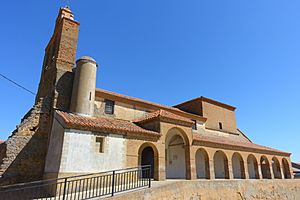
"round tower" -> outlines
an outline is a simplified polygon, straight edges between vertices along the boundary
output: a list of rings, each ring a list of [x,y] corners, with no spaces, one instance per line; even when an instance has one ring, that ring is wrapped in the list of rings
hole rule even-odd
[[[76,61],[75,75],[73,84],[73,88],[72,95],[70,111],[74,113],[84,115],[93,116],[94,112],[95,88],[96,90],[96,76],[97,66],[98,66],[96,62],[93,58],[87,56],[83,56]]]

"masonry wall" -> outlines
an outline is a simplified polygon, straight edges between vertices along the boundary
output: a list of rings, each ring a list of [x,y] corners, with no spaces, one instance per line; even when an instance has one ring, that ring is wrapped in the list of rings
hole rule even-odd
[[[143,117],[147,114],[147,109],[139,107],[132,105],[119,102],[116,101],[115,104],[114,110],[114,114],[112,115],[105,114],[105,103],[103,98],[97,98],[95,102],[94,111],[94,115],[97,117],[102,116],[113,117],[119,119],[128,120],[132,120],[137,119]]]
[[[220,130],[219,126],[219,122],[221,122],[223,127],[222,131],[225,131],[233,133],[237,133],[237,128],[236,121],[235,112],[226,108],[221,107],[204,101],[202,102],[203,116],[207,118],[205,125],[206,128],[217,130]]]
[[[224,180],[220,181],[173,181],[156,184],[154,183],[152,188],[137,191],[113,197],[107,199],[120,200],[130,199],[133,200],[137,199],[140,200],[154,200],[158,199],[163,200],[173,200],[177,199],[186,200],[214,200],[218,199],[225,200],[296,200],[300,199],[300,180],[245,180],[241,181],[231,180]]]
[[[92,134],[91,132],[70,130],[70,131],[65,132],[65,136],[61,162],[60,171],[62,173],[86,173],[106,171],[123,168],[125,167],[126,142],[124,138],[119,135],[115,135],[111,134],[107,136],[103,136],[103,152],[99,152],[99,143],[96,142],[97,135]]]
[[[1,177],[0,181],[0,185],[4,185],[17,183],[22,182],[40,180],[43,175],[46,154],[47,140],[49,129],[48,122],[51,121],[49,114],[50,106],[49,102],[44,99],[41,99],[24,117],[21,122],[17,127],[17,128],[2,146],[1,155],[0,160],[2,161],[0,167],[0,173]]]
[[[70,175],[101,172],[102,171],[107,171],[115,169],[126,168],[126,140],[122,135],[94,133],[89,131],[69,130],[65,130],[56,120],[53,125],[53,129],[50,141],[45,170],[44,178],[50,178]],[[100,151],[100,143],[95,139],[97,138],[103,138],[102,151]]]

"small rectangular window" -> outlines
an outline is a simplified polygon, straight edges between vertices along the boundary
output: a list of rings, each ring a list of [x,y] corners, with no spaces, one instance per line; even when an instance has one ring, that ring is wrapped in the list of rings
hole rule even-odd
[[[114,101],[109,100],[105,100],[105,113],[108,114],[114,114],[114,103],[115,105]]]
[[[219,122],[219,129],[223,129],[223,126],[221,122]]]
[[[96,146],[98,150],[96,150],[100,153],[104,153],[104,138],[102,137],[96,137]]]
[[[191,120],[195,123],[192,125],[192,129],[194,130],[197,130],[197,121],[195,120]]]

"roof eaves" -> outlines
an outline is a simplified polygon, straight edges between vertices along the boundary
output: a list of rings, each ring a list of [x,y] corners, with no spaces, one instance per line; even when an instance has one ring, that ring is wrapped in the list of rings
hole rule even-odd
[[[201,96],[199,97],[197,97],[186,101],[175,105],[172,107],[177,107],[182,105],[187,104],[191,102],[197,101],[201,100]]]
[[[185,125],[190,124],[187,126],[192,126],[194,122],[191,120],[187,118],[185,119],[184,117],[180,116],[177,115],[164,110],[159,110],[154,112],[147,114],[149,115],[141,119],[134,120],[135,123],[145,123],[153,120],[158,119],[162,121],[169,120],[176,122],[182,122],[178,124],[182,124],[183,123]],[[172,116],[167,116],[170,115]]]
[[[214,100],[203,96],[199,96],[201,97],[197,97],[187,101],[181,103],[173,106],[173,107],[177,107],[176,108],[183,105],[187,104],[191,102],[200,101],[202,102],[203,101],[214,104],[215,105],[216,105],[226,108],[230,110],[234,110],[232,111],[236,110],[236,107],[234,107],[230,105]]]
[[[210,140],[202,139],[195,137],[194,136],[193,141],[203,143],[218,144],[230,147],[231,146],[239,147],[241,148],[255,150],[260,150],[266,152],[270,152],[277,153],[290,156],[291,154],[292,153],[282,151],[275,149],[274,149],[267,147],[261,145],[255,144],[251,142],[253,144],[261,147],[262,148],[257,148],[249,146],[244,145],[246,146],[235,144],[229,144],[222,142],[214,141]]]
[[[89,125],[76,123],[71,121],[66,115],[70,115],[70,117],[83,117],[81,116],[76,116],[78,115],[71,116],[74,114],[67,113],[60,111],[56,111],[56,112],[59,117],[57,120],[59,120],[61,123],[61,119],[63,122],[64,128],[72,128],[82,130],[99,132],[100,131],[108,131],[113,133],[122,134],[124,135],[124,133],[131,134],[129,133],[140,134],[145,134],[153,136],[160,136],[160,133],[143,129],[144,128],[138,126],[131,122],[123,120],[124,122],[128,123],[132,123],[132,125],[137,126],[137,129],[141,129],[139,130],[130,129],[122,128],[114,128],[110,126],[106,125],[101,125],[101,127],[97,127],[91,123],[87,124]],[[93,120],[93,118],[89,119],[92,120]],[[97,120],[95,117],[94,120]]]

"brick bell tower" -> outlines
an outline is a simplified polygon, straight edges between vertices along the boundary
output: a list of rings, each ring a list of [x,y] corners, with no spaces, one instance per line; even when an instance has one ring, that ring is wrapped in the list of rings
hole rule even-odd
[[[73,77],[74,76],[72,70],[74,66],[75,62],[79,28],[80,23],[74,20],[74,15],[68,7],[60,8],[60,10],[56,22],[55,29],[53,34],[45,50],[44,63],[43,61],[42,72],[38,90],[38,93],[36,97],[36,104],[41,98],[48,99],[51,103],[53,108],[63,110],[69,110],[70,105],[70,101],[72,93]]]
[[[79,27],[79,22],[75,21],[71,9],[67,8],[60,8],[58,16],[56,20],[55,29],[53,34],[46,48],[40,81],[37,95],[35,100],[35,104],[22,119],[20,124],[16,128],[8,139],[4,143],[0,144],[0,185],[11,184],[39,180],[43,178],[46,157],[49,139],[51,133],[53,118],[53,111],[57,109],[69,111],[72,93],[74,74],[73,69],[75,61]]]

